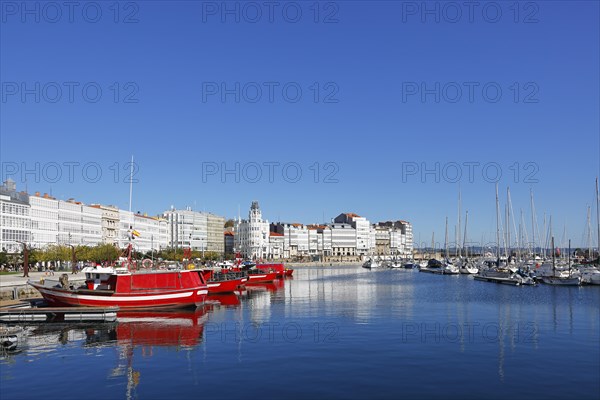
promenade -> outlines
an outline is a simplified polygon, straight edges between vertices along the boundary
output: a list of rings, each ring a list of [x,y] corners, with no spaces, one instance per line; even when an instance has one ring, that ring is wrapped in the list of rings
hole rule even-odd
[[[54,279],[58,280],[63,273],[67,273],[69,276],[69,280],[85,280],[85,274],[81,272],[76,273],[78,274],[73,274],[69,271],[58,271],[53,275],[49,275],[45,272],[39,272],[29,272],[29,278],[22,276],[22,271],[18,274],[4,275],[0,275],[0,288],[26,285],[28,280],[39,282],[42,278],[47,279]]]

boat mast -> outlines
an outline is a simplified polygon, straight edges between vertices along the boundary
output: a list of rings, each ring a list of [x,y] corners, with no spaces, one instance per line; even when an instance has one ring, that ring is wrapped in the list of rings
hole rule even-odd
[[[465,246],[465,257],[468,257],[468,248],[466,244],[467,244],[467,234],[468,216],[468,209],[466,212],[464,229],[463,246]]]
[[[535,210],[534,206],[533,193],[531,188],[530,190],[530,197],[531,213],[532,233],[532,254],[535,258]]]
[[[548,238],[547,233],[546,214],[544,211],[544,216],[543,235],[544,235],[542,240],[544,248],[543,249],[543,258],[546,258],[546,250],[548,246],[547,239]]]
[[[445,251],[445,256],[447,260],[448,258],[448,217],[446,217],[445,230],[445,241],[444,245]]]
[[[511,254],[511,247],[510,226],[510,203],[511,205],[510,196],[510,191],[508,185],[507,188],[507,194],[506,215],[506,227],[507,235],[506,233],[507,240],[508,256],[512,255]]]
[[[597,221],[597,231],[598,251],[598,262],[600,265],[600,195],[598,182],[598,178],[596,178],[596,189]]]
[[[435,258],[435,244],[434,240],[435,232],[432,232],[432,238],[431,247],[434,257],[431,258]]]
[[[500,232],[499,207],[498,190],[498,186],[497,182],[495,187],[496,195],[496,228],[497,250],[496,252],[498,264],[499,267],[500,253]]]
[[[571,241],[569,238],[568,245],[568,261],[569,279],[571,276]]]
[[[554,253],[555,246],[554,243],[553,239],[554,240],[552,225],[552,215],[550,215],[549,220],[549,235],[552,239],[552,244],[551,249]]]
[[[129,212],[133,211],[132,210],[132,187],[133,181],[132,176],[133,178],[133,171],[134,161],[133,154],[131,158],[130,173],[130,177],[129,181],[130,185],[129,192]]]
[[[587,215],[587,232],[588,258],[590,261],[592,258],[592,241],[591,220],[591,208],[592,207],[588,206]]]
[[[461,245],[460,241],[461,225],[461,195],[460,184],[459,184],[458,205],[458,217],[457,238],[458,256],[460,259],[461,255]]]
[[[555,260],[554,243],[554,238],[552,235],[551,239],[552,253],[552,266],[553,274],[554,278],[556,276],[555,269]]]

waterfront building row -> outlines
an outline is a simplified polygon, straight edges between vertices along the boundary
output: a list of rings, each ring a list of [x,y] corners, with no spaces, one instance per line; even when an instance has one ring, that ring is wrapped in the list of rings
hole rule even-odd
[[[17,191],[15,182],[9,179],[0,186],[0,248],[10,252],[16,252],[22,249],[21,243],[26,243],[33,248],[43,248],[49,245],[78,245],[93,246],[103,243],[112,244],[124,249],[130,241],[139,252],[158,251],[162,249],[190,247],[194,250],[224,253],[223,227],[225,218],[209,213],[192,211],[191,209],[181,210],[172,209],[159,216],[154,216],[123,210],[117,207],[97,204],[86,205],[73,199],[59,200],[46,193],[42,195],[38,192],[32,195]]]
[[[340,259],[359,259],[374,255],[387,256],[410,257],[413,251],[413,242],[412,225],[405,220],[382,222],[371,224],[369,220],[354,213],[343,213],[334,218],[331,223],[307,225],[296,223],[285,223],[281,222],[271,223],[263,218],[258,202],[254,201],[251,206],[248,219],[237,218],[233,231],[227,234],[233,237],[233,250],[240,253],[243,257],[253,259],[290,259],[302,257],[325,260]]]

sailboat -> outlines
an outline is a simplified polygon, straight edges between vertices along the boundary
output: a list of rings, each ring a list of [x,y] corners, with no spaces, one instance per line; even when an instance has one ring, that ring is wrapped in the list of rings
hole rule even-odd
[[[487,269],[480,269],[478,273],[473,276],[475,280],[491,282],[517,286],[522,285],[533,285],[535,283],[531,277],[523,276],[509,269],[510,260],[506,259],[506,261],[503,260],[500,255],[500,227],[499,206],[498,187],[496,183],[496,263],[490,262],[495,265],[489,265]]]
[[[443,263],[442,264],[442,268],[443,274],[449,274],[453,275],[455,274],[459,274],[459,268],[455,265],[452,262],[449,257],[448,250],[448,219],[446,216],[445,233],[445,259]]]
[[[552,247],[552,258],[553,276],[542,277],[542,282],[546,284],[554,285],[569,286],[581,286],[581,276],[573,276],[571,273],[570,248],[570,239],[569,242],[569,259],[568,263],[569,271],[569,275],[566,277],[556,275],[556,258],[555,260],[556,252],[554,246],[554,235],[551,239]]]

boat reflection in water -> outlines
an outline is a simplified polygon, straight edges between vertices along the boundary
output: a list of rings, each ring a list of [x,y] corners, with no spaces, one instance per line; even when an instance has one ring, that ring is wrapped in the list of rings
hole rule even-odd
[[[173,346],[194,346],[202,342],[203,328],[208,316],[211,306],[207,305],[194,310],[148,311],[126,311],[117,313],[117,324],[115,328],[116,339],[119,344],[126,342],[134,345]]]
[[[276,292],[284,288],[285,284],[285,279],[276,279],[270,282],[250,283],[246,283],[246,288],[249,293],[251,293],[254,291],[261,291]]]
[[[153,347],[174,347],[180,349],[192,350],[203,341],[204,325],[208,318],[208,313],[212,310],[212,305],[206,305],[195,310],[144,311],[146,310],[118,312],[116,324],[109,329],[97,329],[91,328],[86,331],[86,345],[101,345],[105,343],[116,343],[119,354],[119,364],[111,370],[110,377],[114,378],[125,377],[126,381],[126,399],[136,398],[136,389],[140,382],[141,374],[139,370],[134,369],[134,349],[141,348],[143,356],[153,356]]]
[[[207,296],[206,301],[207,304],[213,304],[230,308],[238,308],[241,304],[240,296],[244,296],[245,291],[239,290],[234,293],[210,294]]]

